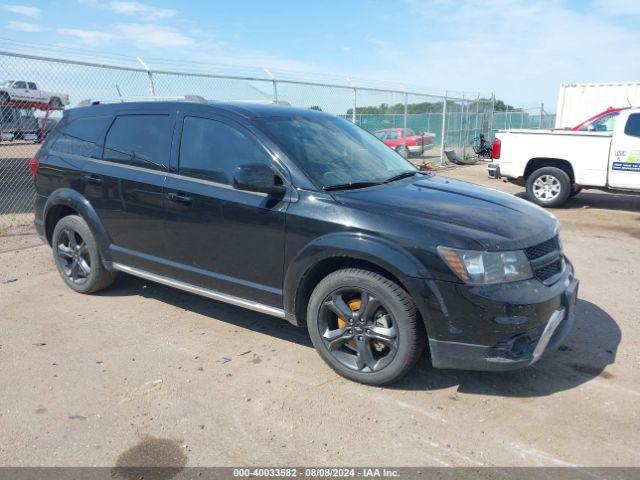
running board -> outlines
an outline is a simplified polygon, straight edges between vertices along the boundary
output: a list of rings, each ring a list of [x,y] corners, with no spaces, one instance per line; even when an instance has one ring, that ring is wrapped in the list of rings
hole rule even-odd
[[[219,292],[199,287],[145,271],[114,262],[112,267],[116,270],[155,282],[209,298],[214,300],[223,302],[265,314],[281,318],[285,318],[285,314],[284,310]]]

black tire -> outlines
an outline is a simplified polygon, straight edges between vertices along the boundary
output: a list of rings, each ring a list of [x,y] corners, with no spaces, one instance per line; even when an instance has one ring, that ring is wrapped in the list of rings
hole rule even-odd
[[[69,215],[59,220],[54,229],[52,237],[52,250],[56,266],[62,278],[68,286],[76,292],[88,294],[104,289],[112,284],[116,275],[116,271],[108,271],[103,264],[93,235],[88,225],[79,215]]]
[[[407,159],[409,156],[409,151],[407,147],[403,145],[399,145],[401,146],[396,147],[395,151],[404,158]]]
[[[8,93],[6,92],[0,92],[0,102],[8,102],[10,101],[10,97]]]
[[[571,192],[569,196],[571,198],[575,196],[581,192],[582,191],[582,187],[574,184],[572,187]]]
[[[557,207],[566,202],[570,195],[572,190],[571,181],[567,173],[559,168],[553,167],[544,167],[534,171],[526,180],[526,191],[529,198],[532,202],[544,207]]]
[[[426,345],[426,332],[413,300],[403,288],[380,274],[363,269],[343,269],[330,274],[316,285],[309,301],[307,312],[307,323],[311,339],[316,349],[325,362],[339,374],[351,380],[370,385],[384,385],[397,381],[410,370],[423,353]],[[344,307],[350,312],[340,325],[341,318],[335,311],[345,312]],[[355,300],[360,302],[357,311],[347,304]],[[346,300],[350,294],[353,300]]]

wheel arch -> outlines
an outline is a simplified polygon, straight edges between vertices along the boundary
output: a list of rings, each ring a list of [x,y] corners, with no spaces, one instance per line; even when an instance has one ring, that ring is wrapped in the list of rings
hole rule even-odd
[[[111,258],[109,254],[110,238],[105,228],[94,209],[86,198],[81,194],[75,190],[67,188],[62,188],[55,191],[49,196],[45,205],[43,214],[45,234],[49,245],[51,245],[53,232],[55,226],[60,219],[68,215],[77,214],[86,221],[95,239],[103,261],[105,268],[110,269]]]
[[[385,240],[360,234],[340,233],[326,235],[311,242],[296,255],[286,271],[283,291],[284,307],[287,320],[300,327],[306,323],[306,306],[315,286],[330,273],[345,268],[361,268],[376,272],[395,282],[407,291],[413,297],[426,329],[426,310],[421,300],[427,296],[423,290],[426,286],[425,282],[418,279],[427,278],[429,274],[424,266],[407,251]]]
[[[563,170],[569,177],[573,185],[575,182],[575,176],[573,166],[569,160],[558,158],[536,157],[529,160],[525,168],[524,175],[525,180],[535,171],[541,168],[548,167],[554,167]]]

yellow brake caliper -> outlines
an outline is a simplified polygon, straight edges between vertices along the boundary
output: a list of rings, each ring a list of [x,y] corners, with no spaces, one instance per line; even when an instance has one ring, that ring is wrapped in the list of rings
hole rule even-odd
[[[349,301],[347,304],[351,310],[355,312],[359,310],[361,306],[361,300],[358,298]],[[338,328],[344,328],[348,325],[347,324],[346,320],[341,318],[342,317],[338,317]]]

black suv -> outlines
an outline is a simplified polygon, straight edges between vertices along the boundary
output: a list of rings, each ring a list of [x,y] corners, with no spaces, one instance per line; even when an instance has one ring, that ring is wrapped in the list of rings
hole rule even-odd
[[[434,367],[501,371],[533,364],[545,350],[559,344],[571,328],[578,283],[560,245],[556,218],[540,208],[510,195],[420,171],[372,135],[349,122],[321,112],[276,105],[179,102],[140,102],[94,105],[68,110],[30,165],[37,191],[35,224],[40,235],[52,246],[55,263],[64,281],[77,292],[92,293],[109,286],[119,271],[281,318],[308,329],[312,341],[321,356],[339,375],[377,386],[398,380],[427,349]]]

